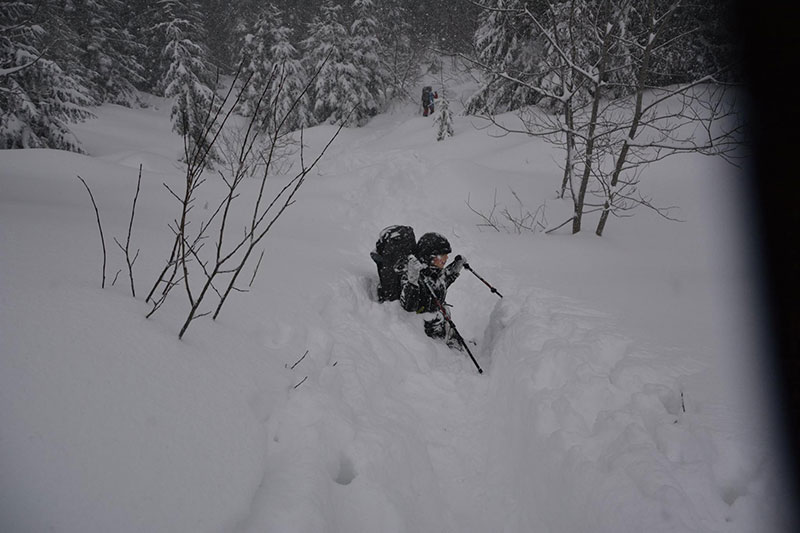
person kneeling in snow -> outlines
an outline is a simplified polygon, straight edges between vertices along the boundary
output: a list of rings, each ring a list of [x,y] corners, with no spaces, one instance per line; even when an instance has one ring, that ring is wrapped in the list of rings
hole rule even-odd
[[[451,248],[446,238],[437,233],[426,233],[419,239],[415,253],[408,256],[401,278],[400,304],[406,311],[420,313],[434,313],[433,317],[425,321],[425,332],[430,337],[444,339],[450,348],[461,349],[461,345],[455,336],[433,297],[446,309],[445,299],[448,287],[457,279],[466,260],[458,254],[453,262],[445,267]]]

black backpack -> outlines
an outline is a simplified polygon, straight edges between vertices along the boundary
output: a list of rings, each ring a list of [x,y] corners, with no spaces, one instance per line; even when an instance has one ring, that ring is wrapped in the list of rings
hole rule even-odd
[[[425,86],[423,89],[422,94],[422,98],[423,104],[428,104],[430,100],[430,96],[433,91],[432,87],[430,86]]]
[[[401,288],[400,284],[403,266],[407,257],[415,251],[416,245],[416,240],[413,228],[409,226],[393,225],[382,230],[376,243],[375,249],[370,254],[378,269],[379,282],[377,291],[379,302],[399,300]]]

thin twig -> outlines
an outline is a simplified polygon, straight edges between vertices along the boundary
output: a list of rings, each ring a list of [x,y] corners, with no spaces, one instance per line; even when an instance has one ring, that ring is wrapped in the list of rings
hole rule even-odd
[[[130,254],[130,244],[135,211],[140,189],[142,173],[142,164],[140,164],[139,168],[136,191],[133,202],[127,237],[126,244],[123,250],[125,254],[126,262],[128,269],[132,297],[136,298],[133,272],[132,268],[139,253],[138,249],[135,256],[131,261]]]
[[[568,219],[564,222],[558,226],[544,232],[547,234],[549,234],[559,229],[567,224],[571,222],[576,218],[573,216]]]
[[[257,274],[265,252],[263,249],[262,251],[259,258],[248,286],[252,287],[253,284]]]
[[[310,350],[306,350],[302,357],[289,368],[293,370],[308,354]]]
[[[500,232],[501,225],[497,221],[494,213],[497,207],[497,191],[495,188],[494,197],[494,202],[490,213],[487,215],[478,211],[471,206],[470,201],[470,197],[469,193],[466,202],[467,207],[475,214],[485,221],[485,223],[476,225],[479,227],[486,226],[493,228],[496,232]]]
[[[100,234],[103,254],[102,279],[101,288],[105,288],[106,272],[106,260],[107,256],[105,242],[98,208],[91,190],[85,180],[79,175],[77,177],[84,185],[89,195],[96,214],[96,218]]]

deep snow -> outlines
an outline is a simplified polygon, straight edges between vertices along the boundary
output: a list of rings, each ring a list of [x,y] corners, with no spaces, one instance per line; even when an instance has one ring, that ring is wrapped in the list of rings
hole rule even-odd
[[[408,105],[379,116],[364,128],[344,130],[266,241],[267,253],[251,293],[234,295],[217,321],[199,319],[180,342],[176,334],[187,311],[177,298],[148,321],[143,298],[169,250],[175,202],[161,183],[181,184],[180,139],[171,133],[166,104],[153,98],[153,107],[133,110],[111,105],[97,109],[97,118],[75,128],[90,156],[44,150],[0,151],[0,530],[19,531],[517,532],[775,531],[787,526],[786,496],[766,400],[769,383],[759,363],[765,349],[758,339],[757,279],[752,274],[739,175],[723,162],[686,156],[652,166],[643,185],[661,203],[679,205],[682,223],[669,222],[642,210],[632,219],[610,221],[605,237],[500,233],[483,228],[465,203],[489,211],[494,195],[513,208],[512,188],[531,211],[546,200],[550,224],[562,222],[567,207],[556,200],[558,154],[540,140],[518,136],[494,137],[472,127],[473,118],[455,117],[456,136],[437,144],[433,122]],[[486,373],[480,377],[467,357],[423,336],[421,318],[374,300],[376,272],[368,255],[381,228],[410,223],[418,234],[437,230],[506,296],[501,300],[466,271],[450,290],[454,318]],[[142,252],[135,266],[138,299],[131,299],[124,270],[115,286],[100,290],[101,251],[93,209],[77,175],[87,180],[97,198],[109,248],[109,280],[125,263],[110,237],[124,238],[140,163],[144,169],[132,245]],[[335,129],[323,125],[305,133],[310,152],[319,151]],[[211,175],[202,194],[218,198],[223,185]],[[248,219],[245,211],[234,214],[240,228]],[[465,90],[453,82],[448,96]],[[258,187],[248,181],[243,198]]]

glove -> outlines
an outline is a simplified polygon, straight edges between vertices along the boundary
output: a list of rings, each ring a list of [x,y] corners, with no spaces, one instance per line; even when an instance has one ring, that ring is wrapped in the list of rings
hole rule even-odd
[[[414,255],[410,256],[406,266],[406,280],[413,285],[417,285],[419,280],[420,273],[425,267]]]
[[[460,272],[463,267],[465,266],[469,267],[469,266],[464,257],[460,255],[457,255],[454,259],[453,264],[453,268],[455,272]]]

